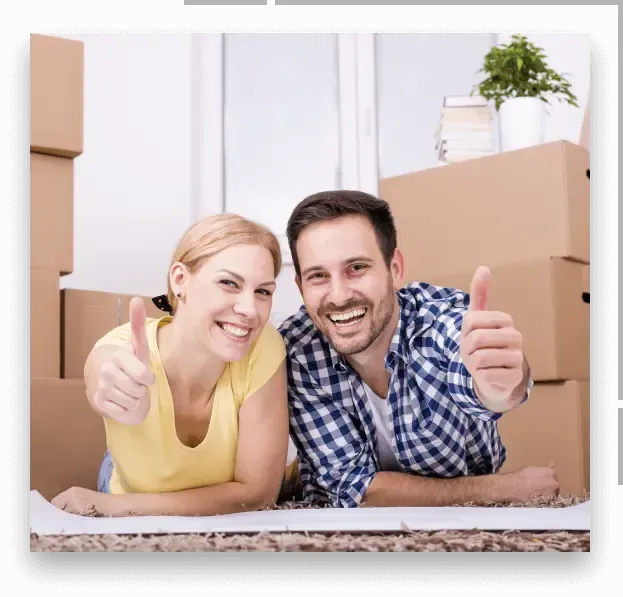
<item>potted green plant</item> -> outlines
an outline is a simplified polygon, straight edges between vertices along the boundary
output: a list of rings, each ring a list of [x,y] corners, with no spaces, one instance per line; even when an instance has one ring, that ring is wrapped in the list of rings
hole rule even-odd
[[[560,102],[564,101],[573,106],[578,107],[576,96],[571,91],[571,86],[564,73],[558,73],[549,66],[543,49],[532,43],[524,35],[514,34],[510,44],[502,44],[493,48],[485,55],[483,67],[476,72],[486,74],[486,78],[474,86],[472,94],[477,93],[493,103],[500,116],[501,142],[501,151],[506,151],[543,143],[545,138],[545,108],[552,98],[556,98]]]

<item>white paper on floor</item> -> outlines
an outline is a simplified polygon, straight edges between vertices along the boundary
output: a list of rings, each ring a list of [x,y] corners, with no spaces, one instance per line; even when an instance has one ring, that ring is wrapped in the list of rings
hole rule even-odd
[[[93,517],[76,515],[59,510],[36,491],[30,491],[30,532],[40,535],[204,533],[212,532],[223,533],[292,532],[373,532],[411,530],[435,530],[454,529],[550,531],[590,531],[590,502],[563,508],[534,508],[512,507],[486,508],[482,507],[421,507],[306,509],[261,511],[202,517],[144,516],[116,517]]]

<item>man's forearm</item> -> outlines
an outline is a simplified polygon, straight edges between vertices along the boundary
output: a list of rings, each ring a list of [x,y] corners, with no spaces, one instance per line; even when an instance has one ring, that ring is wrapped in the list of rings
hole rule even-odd
[[[407,473],[384,471],[376,474],[364,496],[362,506],[391,507],[397,506],[410,507],[416,506],[441,507],[467,503],[482,504],[489,502],[503,502],[510,499],[509,483],[511,478],[504,474],[494,474],[478,476],[470,476],[446,479],[424,477]]]
[[[237,482],[229,482],[218,485],[165,493],[152,494],[133,493],[110,496],[110,514],[114,516],[145,515],[197,516],[205,516],[234,513],[258,509],[273,503],[273,499],[264,492],[253,490],[248,486]]]

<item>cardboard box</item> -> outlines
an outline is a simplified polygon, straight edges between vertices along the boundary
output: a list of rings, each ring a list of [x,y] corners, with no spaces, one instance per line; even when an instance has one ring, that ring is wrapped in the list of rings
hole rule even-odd
[[[80,41],[49,36],[32,34],[30,40],[30,151],[73,158],[83,153],[83,114],[84,94],[83,90],[84,70],[84,44]]]
[[[552,463],[557,474],[561,492],[580,496],[590,491],[590,386],[588,382],[566,381],[567,382],[535,384],[530,397],[523,405],[503,415],[498,422],[498,428],[507,452],[507,459],[500,472],[509,472],[531,466],[547,466]]]
[[[588,291],[589,265],[558,258],[552,258],[490,269],[492,273],[487,309],[507,312],[513,317],[514,325],[522,334],[523,350],[530,364],[534,381],[585,380],[590,379],[590,306],[584,300],[584,293]],[[436,285],[457,288],[469,293],[474,271],[433,276],[427,281]]]
[[[434,275],[459,271],[475,271],[479,265],[496,266],[551,257],[565,257],[589,264],[590,181],[586,174],[589,164],[589,153],[583,148],[565,141],[560,141],[495,155],[394,177],[382,179],[380,183],[380,196],[390,204],[398,232],[398,245],[405,256],[405,272],[407,281],[429,278]]]
[[[95,343],[103,336],[116,327],[129,322],[129,308],[130,302],[134,295],[130,295],[74,289],[63,289],[61,293],[62,361],[62,377],[68,379],[83,378],[85,362]],[[147,318],[159,318],[168,314],[156,308],[150,297],[142,297],[145,303]]]
[[[73,159],[30,153],[30,268],[57,270],[62,276],[73,272],[73,214],[74,170]]]
[[[97,490],[97,479],[100,465],[106,451],[105,425],[102,418],[93,411],[87,399],[85,383],[80,380],[46,379],[31,379],[30,403],[30,489],[39,491],[49,501],[58,494],[74,486]]]
[[[57,271],[30,269],[30,373],[31,377],[60,377],[60,368],[61,341],[59,276]]]

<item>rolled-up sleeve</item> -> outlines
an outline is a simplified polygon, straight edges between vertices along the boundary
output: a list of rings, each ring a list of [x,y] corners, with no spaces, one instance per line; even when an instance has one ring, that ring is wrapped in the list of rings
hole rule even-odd
[[[460,351],[461,333],[464,313],[467,309],[452,307],[437,319],[434,325],[437,343],[443,347],[444,354],[448,364],[447,381],[448,393],[455,403],[466,413],[484,420],[498,420],[502,414],[490,410],[480,401],[474,389],[473,378],[463,362]]]
[[[346,508],[359,506],[377,470],[373,455],[365,439],[361,437],[351,415],[338,396],[331,395],[326,389],[320,387],[302,365],[294,359],[290,359],[288,365],[288,385],[291,435],[299,454],[301,482],[305,498],[315,503]]]

